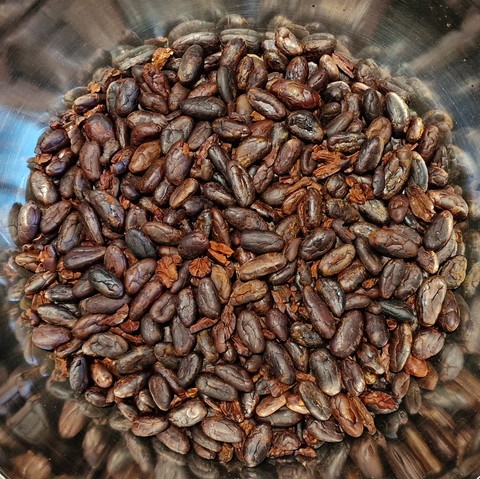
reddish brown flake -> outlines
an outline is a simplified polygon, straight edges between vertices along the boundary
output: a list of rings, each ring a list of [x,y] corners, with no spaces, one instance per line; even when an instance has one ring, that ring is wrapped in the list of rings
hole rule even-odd
[[[281,295],[280,292],[276,291],[272,291],[271,293],[276,306],[281,312],[285,312],[286,310],[286,308],[284,300]]]
[[[124,197],[122,196],[120,196],[119,201],[123,208],[125,209],[129,209],[131,204],[131,202]]]
[[[125,304],[115,313],[102,319],[98,321],[98,324],[101,325],[116,326],[124,322],[127,317],[129,312],[129,308],[128,304]]]
[[[217,242],[215,241],[210,241],[210,246],[209,250],[212,250],[220,253],[225,255],[226,256],[230,256],[234,253],[233,249],[226,245],[227,244]]]
[[[136,321],[130,319],[125,322],[120,324],[120,327],[125,333],[129,334],[134,332],[138,330],[140,326],[140,322]],[[140,342],[140,338],[136,337],[136,343],[140,345],[143,341],[143,338]]]
[[[226,267],[230,265],[230,261],[228,260],[226,256],[213,250],[209,249],[208,252],[210,256],[215,262],[225,266]]]
[[[34,311],[35,311],[39,308],[38,307],[44,304],[48,304],[49,302],[47,298],[45,296],[45,292],[47,291],[41,291],[41,292],[34,295],[31,306]]]
[[[353,71],[355,66],[349,59],[342,55],[336,52],[334,52],[331,56],[334,62],[340,70],[344,73],[350,78],[354,78],[354,74]]]
[[[100,104],[96,106],[84,113],[84,119],[87,119],[97,113],[105,113],[106,108],[104,104]]]
[[[236,335],[232,337],[233,344],[235,349],[239,354],[243,356],[247,356],[251,355],[251,353],[249,349],[245,346],[238,336],[236,336]]]
[[[161,47],[156,50],[155,51],[152,56],[152,63],[157,69],[161,70],[167,62],[169,58],[173,55],[174,51],[172,49],[168,48]]]
[[[373,277],[375,278],[369,278],[363,281],[362,283],[362,287],[367,290],[372,288],[378,283],[379,279],[378,277]]]
[[[311,178],[305,177],[304,177],[298,181],[291,186],[287,191],[287,195],[289,195],[294,192],[302,188],[311,186],[312,182]]]
[[[244,416],[241,405],[239,401],[220,401],[220,408],[225,416],[229,419],[237,423],[241,423],[246,422]]]
[[[55,367],[51,375],[51,379],[54,381],[63,382],[68,377],[69,373],[68,362],[66,358],[61,358],[54,354]]]
[[[100,93],[102,90],[102,86],[98,83],[94,82],[90,82],[87,87],[90,93]]]
[[[358,397],[354,396],[350,396],[351,401],[356,410],[358,416],[363,423],[369,434],[375,434],[376,428],[372,414],[367,410],[364,404]]]
[[[332,218],[324,217],[322,221],[322,228],[325,229],[331,229],[334,220]]]
[[[301,448],[296,451],[295,451],[294,455],[297,456],[301,456],[311,458],[313,459],[317,457],[316,454],[315,450],[311,447],[304,447],[306,448]]]
[[[351,202],[362,205],[366,202],[366,198],[364,194],[363,190],[360,184],[356,183],[358,184],[353,185],[350,190],[347,196],[347,197]]]
[[[97,185],[97,189],[104,190],[104,191],[109,190],[112,186],[112,182],[114,178],[114,176],[112,172],[108,170],[105,170],[101,175]]]
[[[316,161],[322,160],[322,161],[330,163],[333,162],[340,162],[345,160],[347,158],[340,152],[327,150],[329,149],[325,146],[321,145],[314,145],[312,151],[312,158]]]
[[[144,344],[144,343],[143,339],[139,336],[135,336],[130,334],[122,329],[128,322],[123,324],[119,327],[113,327],[110,331],[121,336],[121,337],[135,345]],[[137,330],[140,324],[137,322],[130,321],[131,325],[133,323],[137,324]]]
[[[431,222],[435,214],[434,203],[428,194],[421,190],[417,185],[406,187],[406,192],[412,212],[415,216],[427,222]]]
[[[214,339],[215,345],[219,353],[224,353],[227,349],[227,341],[229,341],[235,331],[236,325],[236,319],[233,306],[231,304],[227,304],[224,308],[221,315],[220,321],[214,325],[212,331],[212,335]]]
[[[127,249],[122,250],[127,259],[129,265],[131,266],[137,263],[138,263],[139,260],[131,253],[129,249],[125,248]]]
[[[210,259],[206,257],[197,258],[192,260],[189,265],[189,271],[191,275],[195,277],[202,278],[210,274],[212,264]]]
[[[296,372],[296,378],[297,382],[303,381],[307,381],[315,383],[316,381],[315,377],[313,375],[306,373],[300,372]]]
[[[361,399],[364,404],[374,412],[378,414],[384,414],[388,413],[393,412],[398,409],[399,404],[397,400],[392,396],[387,393],[380,391],[370,391],[362,395]]]
[[[211,327],[218,323],[218,319],[215,320],[210,318],[204,317],[188,328],[192,334],[198,333],[198,332]]]
[[[35,156],[34,163],[37,165],[44,165],[50,162],[54,155],[45,153],[44,154],[40,154]]]
[[[225,443],[224,442],[219,453],[218,454],[218,460],[221,462],[225,462],[223,463],[229,462],[233,459],[234,451],[235,450],[233,446],[229,444]]]
[[[259,113],[255,111],[253,111],[250,115],[253,121],[260,121],[265,120],[265,117]]]
[[[218,142],[218,136],[215,134],[209,137],[195,153],[195,165],[199,168],[200,168],[203,161],[204,160],[208,157],[208,151],[212,145],[213,145]]]
[[[171,255],[169,256],[165,256],[158,261],[157,264],[156,273],[158,278],[163,285],[168,288],[171,288],[173,284],[178,278],[178,274],[177,267],[183,261],[179,255]]]
[[[62,260],[58,262],[57,269],[60,282],[72,282],[77,279],[81,277],[81,272],[75,272],[68,270],[64,267],[63,260]]]
[[[42,272],[46,271],[55,272],[57,267],[57,255],[55,249],[52,245],[46,245],[40,252],[38,257],[39,265],[36,272]]]

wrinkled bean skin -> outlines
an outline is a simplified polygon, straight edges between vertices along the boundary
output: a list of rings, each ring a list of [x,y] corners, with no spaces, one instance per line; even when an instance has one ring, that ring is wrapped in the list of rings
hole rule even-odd
[[[261,277],[278,271],[285,267],[287,263],[285,256],[279,253],[266,253],[246,262],[239,268],[238,275],[241,281],[247,281]]]
[[[267,424],[256,425],[248,435],[243,446],[243,454],[244,460],[247,466],[252,468],[257,466],[263,462],[266,459],[273,435],[271,426]]]
[[[425,233],[424,242],[425,248],[437,251],[445,247],[453,232],[454,219],[452,214],[447,209],[434,217],[429,227]]]
[[[80,213],[87,238],[95,244],[100,246],[105,242],[102,234],[100,221],[92,208],[87,203],[82,203],[77,206],[78,213]],[[52,222],[48,225],[48,230],[57,228],[53,225],[58,221],[61,222],[70,209],[70,204],[66,202],[60,202],[50,208],[58,207],[57,210],[56,221]],[[63,207],[60,209],[60,204]]]
[[[67,253],[80,244],[83,236],[83,227],[81,223],[80,217],[77,212],[71,212],[66,218],[59,230],[56,245],[57,253],[63,254]]]
[[[283,144],[280,149],[276,158],[273,166],[274,172],[278,175],[286,175],[290,170],[293,166],[299,157],[301,153],[302,147],[302,142],[296,138],[292,138]]]
[[[145,285],[152,276],[155,271],[156,265],[156,261],[150,258],[141,260],[134,264],[125,271],[124,282],[125,287],[125,291],[129,294],[133,295],[139,292],[141,288]]]
[[[237,390],[232,386],[213,374],[209,373],[206,373],[199,376],[196,381],[196,386],[200,392],[215,399],[223,401],[233,401],[237,400],[238,396]]]
[[[273,341],[267,341],[264,356],[265,361],[270,367],[275,377],[281,382],[288,385],[294,384],[295,379],[295,373],[292,361],[286,350],[279,344]]]
[[[317,350],[311,354],[309,361],[310,368],[312,373],[315,377],[321,390],[329,396],[333,396],[339,393],[342,387],[340,370],[336,361],[332,355],[328,350],[322,348]]]
[[[200,313],[208,317],[213,319],[217,318],[220,314],[221,309],[221,305],[218,293],[211,279],[209,278],[205,278],[200,281],[197,293],[197,303]]]
[[[331,411],[328,398],[319,388],[309,381],[305,381],[300,383],[298,387],[299,393],[308,410],[316,419],[324,421],[329,419],[331,415]]]
[[[316,283],[316,288],[332,312],[336,317],[341,317],[345,309],[345,293],[339,283],[334,280],[325,278],[320,278]]]
[[[406,263],[401,259],[393,259],[388,262],[384,267],[381,275],[379,284],[381,296],[386,299],[392,297],[395,292],[402,281],[405,275],[406,269]]]
[[[226,176],[238,205],[243,208],[251,206],[255,199],[255,189],[252,180],[245,169],[236,163],[231,161],[226,165]]]
[[[438,318],[437,323],[444,331],[449,332],[455,331],[459,327],[461,320],[460,315],[460,311],[457,302],[453,293],[449,290],[447,290],[440,314]]]
[[[323,338],[331,339],[335,332],[335,321],[333,316],[325,303],[320,298],[313,288],[310,286],[304,287],[303,296],[309,317],[314,327]]]
[[[206,236],[200,232],[195,232],[187,235],[182,238],[178,245],[178,249],[179,253],[183,258],[188,259],[193,259],[204,254],[207,250],[209,246],[209,242]]]
[[[207,414],[207,409],[201,401],[197,400],[190,400],[170,411],[167,417],[170,422],[171,423],[178,427],[190,427],[202,421]]]
[[[69,341],[71,337],[70,331],[66,327],[57,326],[46,324],[42,324],[33,331],[32,336],[32,341],[34,345],[41,349],[46,350],[54,350],[59,346]]]
[[[287,120],[287,126],[291,133],[295,135],[303,141],[316,144],[321,143],[324,137],[324,131],[318,119],[310,112],[305,110],[301,110],[289,114]]]
[[[388,211],[390,216],[394,222],[399,224],[403,222],[408,211],[409,206],[409,202],[407,197],[403,195],[394,195],[390,200],[388,204]]]
[[[257,111],[265,117],[269,119],[277,121],[285,118],[287,112],[283,104],[272,95],[258,88],[250,88],[247,92],[247,97],[249,102],[253,109]]]
[[[82,348],[84,354],[94,356],[107,357],[111,359],[116,359],[123,355],[128,349],[128,344],[121,336],[111,333],[100,333],[92,336],[85,342]]]
[[[419,359],[427,359],[438,354],[443,347],[445,340],[445,334],[433,328],[420,329],[415,335],[412,347],[412,354]]]
[[[283,250],[285,243],[283,239],[276,233],[272,232],[257,230],[246,230],[241,233],[241,246],[245,249],[257,254],[261,254],[277,252]]]
[[[251,392],[254,388],[254,384],[247,372],[247,371],[239,366],[225,364],[223,365],[217,365],[215,368],[215,372],[219,377],[239,391],[247,392]]]
[[[173,144],[168,153],[165,160],[165,177],[172,185],[179,186],[184,181],[188,174],[192,165],[192,160],[189,154],[189,147],[184,141],[180,140]]]
[[[172,395],[168,383],[164,377],[160,375],[152,375],[149,379],[148,383],[148,387],[151,394],[152,398],[157,406],[161,411],[168,411],[172,397]]]
[[[270,90],[288,109],[313,109],[320,105],[320,97],[316,91],[305,85],[294,81],[278,79],[271,86]]]
[[[125,211],[117,199],[105,192],[98,190],[91,191],[87,192],[87,199],[90,205],[105,223],[115,231],[120,230],[123,226],[125,218]]]
[[[225,103],[221,100],[216,98],[200,97],[193,98],[189,98],[184,101],[181,106],[181,110],[183,114],[187,115],[200,120],[213,120],[225,116],[226,112],[226,108]]]
[[[385,183],[382,197],[386,200],[390,199],[401,191],[409,176],[413,159],[413,155],[410,149],[400,149],[395,153],[385,167],[384,179]]]
[[[56,187],[51,179],[46,175],[40,171],[36,170],[31,174],[30,179],[30,183],[32,190],[32,192],[36,199],[42,204],[48,206],[53,204],[58,201],[59,197]]]
[[[368,238],[371,246],[382,254],[396,258],[406,259],[415,257],[418,253],[418,247],[412,239],[398,231],[393,230],[389,228],[383,228],[372,232]]]
[[[345,358],[354,352],[360,343],[364,324],[364,321],[362,312],[358,310],[354,310],[345,313],[337,330],[330,343],[330,350],[334,356],[341,358]]]
[[[394,300],[380,300],[379,303],[380,309],[382,313],[390,317],[398,322],[406,322],[411,323],[415,321],[416,317],[411,308],[406,304],[402,301]]]
[[[201,428],[206,435],[212,439],[223,442],[232,443],[237,443],[242,441],[244,437],[243,430],[235,423],[225,418],[217,418],[213,417],[204,419],[201,424]]]
[[[337,420],[341,428],[349,435],[353,437],[360,437],[363,431],[363,425],[359,420],[357,413],[353,407],[352,403],[348,396],[342,393],[340,393],[332,398],[332,413]]]
[[[402,370],[410,354],[413,341],[412,327],[406,323],[400,323],[393,333],[389,348],[390,352],[390,369],[394,372],[398,372]]]
[[[141,259],[150,258],[155,256],[156,251],[155,247],[148,237],[143,231],[133,228],[128,230],[125,234],[125,241],[127,245],[132,252],[137,258]]]
[[[409,112],[408,107],[401,97],[397,93],[393,92],[388,92],[385,97],[385,104],[387,112],[392,123],[394,133],[400,135],[405,134],[408,128],[410,118],[409,117]]]
[[[90,266],[102,260],[106,252],[106,248],[101,246],[78,246],[73,248],[65,254],[64,259],[64,264],[66,268],[73,270],[82,269],[86,267]]]
[[[110,298],[119,298],[123,296],[124,292],[124,288],[122,283],[114,274],[107,270],[103,268],[99,267],[92,270],[89,274],[89,281],[98,292],[103,295]]]
[[[447,286],[444,279],[440,276],[433,276],[425,281],[420,288],[417,294],[417,302],[420,321],[427,326],[431,326],[435,324],[440,314],[442,306],[447,290]]]
[[[169,225],[163,223],[157,222],[147,222],[142,226],[142,230],[150,239],[156,243],[164,245],[177,245],[181,240],[184,235],[181,231]]]
[[[288,339],[288,328],[289,320],[286,314],[275,308],[273,308],[268,310],[265,317],[265,321],[267,326],[275,335],[279,340],[283,342]]]
[[[204,53],[203,48],[199,45],[192,45],[187,49],[182,57],[177,73],[179,82],[183,85],[189,85],[194,83],[199,78],[203,64]]]
[[[254,313],[248,310],[244,310],[237,316],[237,333],[242,341],[252,354],[259,354],[263,352],[265,348],[265,340],[258,316]]]
[[[32,201],[27,201],[20,209],[17,222],[18,234],[18,239],[22,244],[31,242],[37,234],[40,225],[41,217],[41,212],[36,203]]]
[[[359,364],[350,358],[345,358],[341,363],[341,368],[342,376],[346,390],[350,395],[358,397],[365,391],[366,385],[364,378],[364,374],[362,368]]]
[[[335,275],[339,273],[349,266],[353,260],[355,256],[355,248],[351,245],[347,244],[339,247],[331,251],[324,256],[320,261],[319,266],[320,270],[324,276],[331,276]]]
[[[242,167],[247,168],[266,156],[270,152],[272,145],[269,139],[253,135],[240,143],[236,151],[236,157],[235,159]]]
[[[69,373],[69,382],[71,387],[73,391],[80,394],[84,392],[88,385],[88,381],[87,364],[84,355],[77,355],[73,360],[70,366]]]
[[[370,171],[375,169],[378,165],[380,163],[383,151],[383,143],[382,139],[378,136],[373,136],[365,141],[360,149],[358,158],[354,165],[354,170],[356,174],[364,174]]]
[[[326,230],[318,228],[305,238],[300,247],[299,252],[300,257],[306,260],[314,260],[320,258],[334,246],[335,238],[335,234],[330,230]]]

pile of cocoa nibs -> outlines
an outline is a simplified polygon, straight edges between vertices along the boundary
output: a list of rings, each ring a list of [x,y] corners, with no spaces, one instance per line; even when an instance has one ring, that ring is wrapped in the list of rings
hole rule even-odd
[[[218,28],[199,20],[176,26],[166,38],[154,38],[122,50],[109,67],[98,70],[87,87],[73,88],[63,99],[68,108],[39,139],[35,157],[30,160],[32,199],[21,207],[18,217],[18,240],[23,246],[15,262],[33,273],[24,286],[30,307],[23,313],[33,326],[32,343],[54,355],[56,380],[68,380],[74,392],[93,405],[122,413],[135,436],[152,437],[182,455],[192,449],[203,458],[230,461],[234,456],[251,467],[269,458],[293,454],[315,458],[318,445],[376,432],[375,420],[398,409],[409,390],[434,389],[438,378],[432,359],[441,351],[447,335],[459,328],[460,316],[454,291],[464,281],[467,264],[459,244],[469,210],[459,187],[450,185],[448,168],[452,121],[447,113],[436,109],[419,116],[409,107],[413,92],[408,80],[388,76],[371,60],[356,60],[332,35],[297,26],[279,26],[263,34],[240,24]]]

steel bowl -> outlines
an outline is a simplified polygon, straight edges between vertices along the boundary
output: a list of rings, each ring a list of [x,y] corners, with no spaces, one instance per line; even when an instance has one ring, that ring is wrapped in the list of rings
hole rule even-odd
[[[480,476],[480,300],[478,293],[480,248],[479,156],[480,146],[480,3],[476,0],[299,0],[290,2],[277,0],[174,0],[3,0],[0,5],[0,302],[0,477],[37,479],[102,478],[311,478],[475,478]],[[93,73],[128,45],[138,44],[144,38],[165,36],[172,27],[185,20],[199,19],[226,25],[228,14],[242,15],[249,24],[263,30],[276,23],[317,24],[317,28],[334,34],[355,58],[372,58],[384,69],[404,79],[414,96],[413,108],[420,114],[434,107],[449,111],[454,121],[453,135],[456,146],[450,150],[451,171],[470,204],[470,224],[464,236],[469,265],[468,286],[459,290],[462,324],[435,361],[440,383],[434,391],[422,390],[422,403],[415,406],[416,414],[386,417],[378,424],[381,433],[350,442],[319,445],[313,458],[306,457],[271,459],[255,470],[233,463],[222,465],[191,454],[184,458],[155,443],[152,447],[126,433],[122,418],[90,406],[73,396],[66,383],[48,379],[56,366],[48,355],[32,345],[29,321],[21,315],[23,278],[13,261],[16,212],[28,193],[28,159],[33,156],[37,138],[64,107],[63,92],[86,83]]]

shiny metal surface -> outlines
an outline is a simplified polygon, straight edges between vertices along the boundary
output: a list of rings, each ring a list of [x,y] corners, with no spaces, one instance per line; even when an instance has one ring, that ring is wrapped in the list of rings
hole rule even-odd
[[[480,3],[475,0],[312,0],[306,1],[136,0],[3,0],[0,5],[0,260],[4,263],[0,278],[0,466],[8,477],[45,478],[101,477],[210,478],[231,477],[252,478],[362,478],[373,477],[357,457],[366,455],[375,441],[384,465],[383,477],[427,477],[427,472],[439,478],[480,477],[480,342],[479,299],[474,295],[470,299],[472,318],[448,347],[448,353],[459,366],[457,374],[443,372],[444,380],[438,390],[427,394],[428,408],[403,432],[401,441],[385,442],[376,437],[366,439],[358,446],[346,444],[327,446],[319,450],[317,461],[299,460],[271,462],[255,472],[234,467],[229,471],[196,459],[179,457],[162,449],[143,455],[136,444],[109,429],[101,413],[83,405],[80,432],[72,439],[61,439],[57,429],[58,418],[64,402],[71,394],[45,381],[52,367],[47,357],[28,345],[28,327],[25,321],[18,321],[21,284],[11,284],[12,268],[7,259],[14,246],[11,236],[11,210],[25,199],[28,172],[26,161],[33,153],[37,138],[54,114],[62,109],[62,93],[87,80],[93,71],[133,38],[132,32],[142,38],[165,35],[179,21],[195,18],[216,21],[228,13],[239,13],[262,29],[274,16],[281,15],[296,23],[320,22],[326,31],[336,34],[357,58],[371,57],[386,68],[416,77],[414,88],[424,101],[413,106],[420,111],[438,105],[451,112],[455,122],[455,142],[461,149],[456,152],[465,189],[478,209],[480,134]],[[444,461],[423,431],[422,421],[427,420],[436,424],[438,434],[455,441],[456,456]],[[86,461],[81,454],[93,436],[102,438],[93,457]]]

